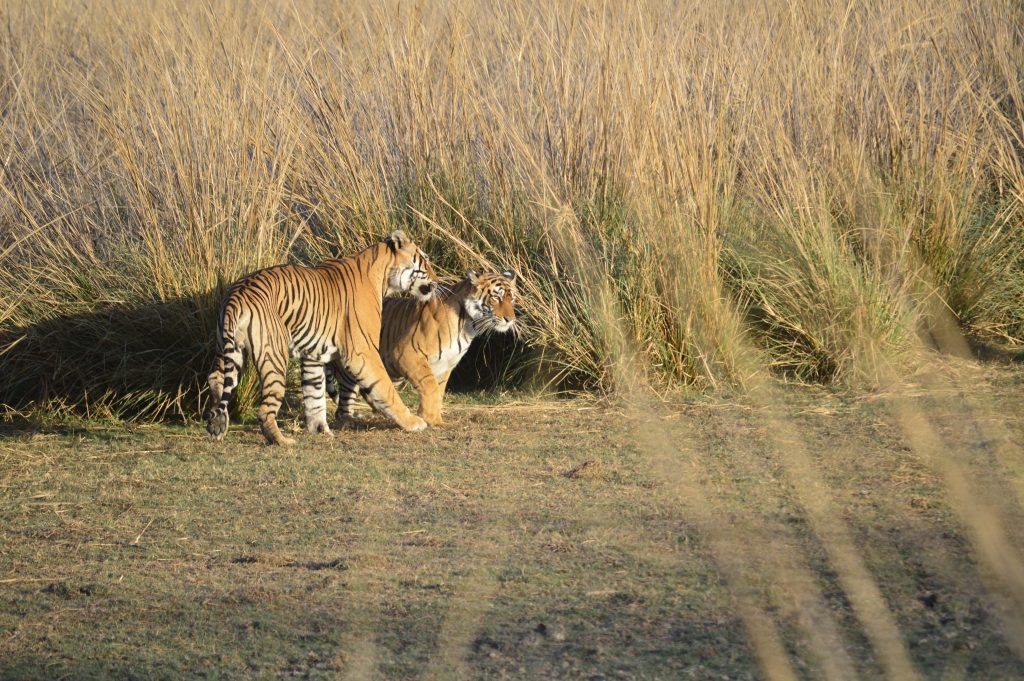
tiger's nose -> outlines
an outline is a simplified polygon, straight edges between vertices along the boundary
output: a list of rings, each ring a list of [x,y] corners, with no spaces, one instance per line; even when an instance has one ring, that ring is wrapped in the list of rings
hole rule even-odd
[[[422,295],[428,295],[432,293],[434,289],[434,283],[427,283],[420,285],[419,290]]]

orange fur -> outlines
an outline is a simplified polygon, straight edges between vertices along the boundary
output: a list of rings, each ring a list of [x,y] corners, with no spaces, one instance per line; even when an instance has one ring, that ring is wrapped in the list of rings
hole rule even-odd
[[[504,332],[512,329],[515,321],[514,303],[516,294],[515,275],[510,272],[478,275],[472,271],[449,292],[440,294],[425,302],[408,299],[391,299],[384,302],[380,352],[390,377],[407,379],[420,394],[419,414],[430,426],[443,424],[441,407],[450,373],[464,355],[473,339],[482,332],[493,329]],[[352,376],[339,373],[338,419],[343,423],[352,418],[352,404],[359,387]]]

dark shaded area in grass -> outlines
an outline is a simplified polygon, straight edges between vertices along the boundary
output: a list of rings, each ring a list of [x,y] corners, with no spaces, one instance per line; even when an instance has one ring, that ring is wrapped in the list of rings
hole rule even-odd
[[[475,339],[464,357],[452,372],[447,389],[456,392],[472,392],[519,385],[528,373],[527,364],[532,353],[525,341],[513,334],[489,333]]]
[[[45,404],[66,405],[85,417],[110,414],[150,417],[193,415],[200,413],[198,394],[211,367],[216,323],[216,291],[199,296],[169,301],[153,301],[142,304],[104,304],[95,312],[58,316],[24,328],[0,329],[0,404],[18,409]]]
[[[199,418],[204,411],[207,376],[212,366],[220,292],[214,291],[196,297],[134,305],[109,303],[96,312],[55,317],[24,328],[0,329],[0,405],[27,412],[29,418],[18,419],[20,428],[32,428],[31,419],[45,412],[61,411],[88,418],[112,415],[121,418]],[[488,334],[476,340],[453,373],[449,388],[454,392],[477,391],[512,385],[521,379],[529,349],[523,341],[510,334]],[[233,406],[236,413],[245,411],[253,397],[241,389]],[[248,368],[242,385],[255,384],[256,378]]]

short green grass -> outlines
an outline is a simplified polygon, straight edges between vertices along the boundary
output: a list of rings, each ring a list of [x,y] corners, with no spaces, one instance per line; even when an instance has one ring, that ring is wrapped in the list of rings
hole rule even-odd
[[[773,448],[772,424],[763,406],[712,401],[661,404],[649,411],[584,399],[456,398],[449,405],[447,427],[406,435],[371,417],[369,429],[337,433],[332,440],[300,433],[294,449],[268,448],[253,423],[233,424],[225,443],[208,442],[200,424],[139,426],[113,424],[11,425],[0,435],[0,679],[288,678],[770,679],[742,613],[761,611],[782,641],[786,662],[797,678],[826,678],[827,664],[845,654],[850,677],[882,678],[885,670],[827,550],[831,537],[813,529],[785,461]],[[939,477],[907,442],[892,408],[898,402],[918,407],[1000,515],[1012,551],[1024,547],[1021,502],[1023,371],[987,369],[972,391],[912,389],[860,398],[814,389],[785,388],[775,411],[806,447],[838,523],[845,525],[897,625],[914,668],[924,679],[1022,678],[1024,666],[997,614],[1007,601],[991,585]],[[823,621],[838,632],[841,649],[823,650],[814,635]],[[702,506],[680,496],[675,471],[695,482]],[[649,432],[667,435],[671,451],[651,452]],[[824,619],[809,628],[809,611]]]

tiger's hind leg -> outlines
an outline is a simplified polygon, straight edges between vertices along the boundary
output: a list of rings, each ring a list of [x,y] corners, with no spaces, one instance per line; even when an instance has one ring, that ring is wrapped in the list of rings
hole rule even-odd
[[[208,378],[211,395],[211,403],[207,418],[206,431],[217,441],[222,440],[227,432],[229,419],[228,412],[228,406],[234,391],[237,386],[241,367],[243,362],[243,351],[228,343],[223,352],[217,356],[214,368]]]
[[[254,349],[253,354],[255,364],[260,374],[262,398],[257,413],[262,433],[270,444],[285,445],[294,445],[294,439],[285,437],[281,432],[277,422],[277,416],[285,395],[286,381],[286,372],[288,360],[287,345],[282,336],[281,342],[272,342],[264,340],[259,349]]]
[[[302,358],[301,380],[306,427],[310,433],[320,433],[328,436],[332,435],[327,422],[326,389],[325,365],[321,361],[311,358]]]

